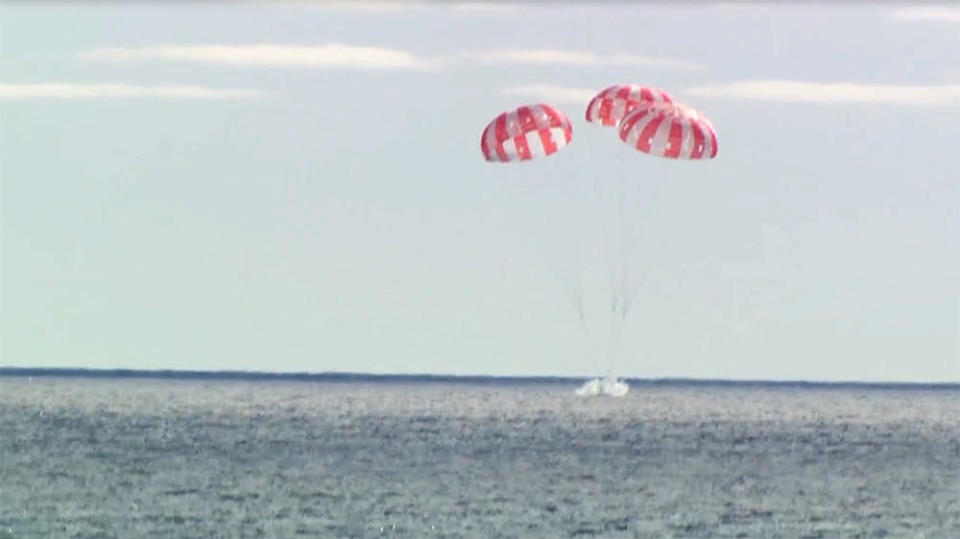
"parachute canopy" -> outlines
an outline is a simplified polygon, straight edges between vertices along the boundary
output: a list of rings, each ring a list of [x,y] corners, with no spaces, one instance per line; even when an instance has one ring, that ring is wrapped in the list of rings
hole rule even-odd
[[[717,137],[715,129],[709,120],[694,109],[678,103],[654,103],[637,107],[623,118],[619,126],[619,138],[625,143],[642,152],[662,157],[678,159],[711,159],[717,155]]]
[[[553,154],[570,143],[572,138],[572,127],[568,117],[556,108],[546,104],[525,105],[502,113],[492,120],[483,131],[481,139],[481,149],[485,159],[494,162],[526,161],[538,157],[545,157]]]
[[[586,109],[585,117],[588,122],[597,123],[604,126],[616,126],[626,114],[631,112],[640,105],[655,103],[670,103],[674,100],[665,92],[659,88],[630,84],[610,86],[597,94],[589,101]]]

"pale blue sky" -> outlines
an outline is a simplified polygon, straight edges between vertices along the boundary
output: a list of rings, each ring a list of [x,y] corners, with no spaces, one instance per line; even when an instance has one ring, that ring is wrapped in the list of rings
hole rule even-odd
[[[960,9],[885,6],[605,5],[429,6],[212,3],[204,5],[5,6],[0,14],[1,365],[485,374],[595,375],[606,353],[602,239],[595,200],[573,188],[577,179],[624,186],[631,224],[638,228],[636,270],[646,276],[624,330],[616,371],[620,376],[889,381],[960,381]],[[621,82],[657,86],[711,118],[719,133],[719,155],[713,161],[679,162],[642,155],[619,142],[611,130],[584,123],[584,96]],[[485,124],[504,109],[542,101],[560,107],[574,122],[573,144],[552,157],[522,165],[483,162],[478,141]],[[585,337],[567,297],[576,267],[575,245],[585,245],[589,331]]]

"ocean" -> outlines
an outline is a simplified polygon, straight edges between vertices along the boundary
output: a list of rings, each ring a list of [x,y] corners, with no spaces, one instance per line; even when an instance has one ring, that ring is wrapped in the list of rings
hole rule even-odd
[[[853,537],[960,538],[960,390],[956,387],[668,382],[634,382],[624,397],[579,397],[572,381],[371,377],[311,378],[147,376],[6,375],[0,379],[0,538],[157,537],[749,537],[820,538]]]

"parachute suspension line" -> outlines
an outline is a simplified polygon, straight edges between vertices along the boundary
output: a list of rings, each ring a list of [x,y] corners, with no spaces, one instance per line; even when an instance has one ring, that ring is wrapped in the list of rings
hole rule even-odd
[[[601,210],[604,214],[601,219],[603,229],[604,251],[607,268],[610,299],[610,310],[611,316],[615,316],[619,303],[620,295],[617,290],[620,261],[616,253],[616,248],[618,243],[616,222],[611,223],[607,220],[612,213],[609,211],[604,211],[605,207],[604,201],[601,199]],[[616,191],[610,190],[606,193],[609,203],[616,205]]]
[[[623,324],[625,317],[621,316],[622,317],[616,317],[611,326],[611,346],[609,355],[610,359],[607,372],[607,377],[611,379],[615,378],[615,368],[617,353],[619,349],[622,334]]]
[[[578,233],[573,239],[573,248],[576,254],[574,262],[575,266],[575,281],[572,292],[572,301],[578,317],[584,338],[586,338],[586,314],[584,308],[584,297],[583,252],[582,237],[579,233],[583,225],[575,227]],[[586,218],[582,208],[577,207],[576,202],[580,200],[579,193],[582,181],[581,160],[577,159],[574,166],[570,167],[569,190],[571,200],[574,204],[574,209],[582,223]]]
[[[607,219],[615,216],[618,199],[617,189],[610,189],[607,194],[609,203],[613,206],[609,211],[605,211],[602,219],[604,230],[604,248],[607,267],[610,300],[609,313],[609,334],[607,356],[604,371],[609,378],[614,366],[616,351],[617,329],[617,320],[622,298],[619,288],[619,283],[621,274],[622,262],[620,255],[618,227],[616,221],[608,223]]]
[[[603,257],[606,268],[609,303],[606,315],[609,319],[608,330],[611,341],[615,338],[617,314],[621,304],[617,283],[618,272],[616,224],[607,221],[613,216],[608,204],[615,203],[615,197],[606,182],[599,179],[590,171],[586,171],[583,175],[581,185],[586,192],[581,201],[590,209],[583,214],[583,222],[588,224],[582,230],[588,234],[588,245],[595,244],[592,240],[594,233],[599,232],[602,236],[601,246],[603,251]],[[611,345],[604,361],[605,365],[599,366],[598,376],[609,369],[611,362],[609,350],[613,349]],[[585,324],[584,329],[585,337],[587,334],[587,329]]]
[[[634,262],[638,239],[631,221],[629,210],[633,209],[629,195],[630,190],[623,175],[618,175],[616,183],[617,192],[616,201],[616,212],[618,236],[618,251],[616,289],[616,307],[612,312],[609,360],[607,377],[615,378],[618,355],[621,347],[624,328],[639,287],[640,281],[634,273],[636,269]],[[625,168],[626,155],[622,153],[617,156],[619,168]]]
[[[589,231],[594,221],[595,210],[591,201],[596,192],[597,183],[583,159],[575,154],[574,165],[568,169],[568,185],[571,205],[576,215],[574,222],[576,235],[574,239],[574,249],[576,254],[575,265],[575,279],[571,283],[570,298],[579,320],[584,345],[588,347],[590,342],[589,331],[589,319],[593,317],[588,312],[585,300],[585,271],[586,257],[584,253],[587,246],[585,233]]]
[[[611,313],[611,336],[609,345],[607,377],[614,378],[617,357],[620,345],[623,323],[625,319],[629,301],[628,292],[629,268],[628,252],[627,247],[628,242],[625,209],[625,192],[623,175],[619,175],[616,183],[615,208],[617,223],[617,248],[618,253],[616,283],[615,285],[616,303]]]

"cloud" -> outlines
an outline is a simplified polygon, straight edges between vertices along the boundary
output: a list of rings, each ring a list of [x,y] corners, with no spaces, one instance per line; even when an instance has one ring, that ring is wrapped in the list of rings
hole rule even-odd
[[[398,1],[369,1],[353,0],[351,1],[338,1],[322,2],[318,4],[309,3],[305,5],[309,7],[329,8],[352,11],[379,12],[387,12],[392,13],[405,12],[415,9],[444,9],[455,12],[478,13],[504,13],[518,11],[522,6],[508,3],[482,2],[456,2],[442,3],[438,2]]]
[[[474,13],[509,13],[518,11],[521,6],[514,4],[483,2],[458,2],[447,6],[451,11]]]
[[[922,86],[900,85],[868,85],[848,83],[821,83],[774,80],[760,80],[708,85],[686,89],[686,93],[694,96],[718,98],[784,102],[837,104],[862,103],[926,106],[939,106],[960,104],[960,85],[938,85]]]
[[[106,48],[83,52],[78,55],[81,59],[99,61],[118,61],[159,60],[222,64],[240,66],[278,66],[359,69],[408,69],[421,70],[431,68],[431,63],[408,52],[378,47],[355,46],[333,43],[319,46],[258,44],[252,45],[216,45],[158,46],[139,48]]]
[[[689,69],[701,68],[698,64],[670,58],[649,57],[619,53],[604,54],[588,51],[545,49],[513,49],[457,53],[441,58],[426,58],[407,51],[380,47],[346,45],[339,42],[321,45],[291,45],[269,44],[233,45],[166,45],[137,48],[104,48],[78,53],[80,59],[94,61],[180,61],[241,66],[266,66],[369,70],[382,69],[432,70],[447,66],[469,64],[505,64],[562,65],[581,67],[635,67]]]
[[[744,11],[755,11],[764,9],[766,6],[759,4],[748,2],[742,2],[729,1],[725,2],[714,3],[713,7],[718,10],[739,12]]]
[[[590,51],[581,51],[546,49],[515,49],[465,53],[459,56],[465,59],[483,63],[549,64],[571,65],[589,67],[654,67],[693,70],[703,68],[698,64],[676,59],[657,57],[651,57],[620,53],[602,54]]]
[[[357,0],[353,1],[340,1],[322,2],[318,4],[307,3],[306,6],[311,7],[330,8],[357,11],[384,12],[397,12],[426,7],[426,4],[422,2],[410,2],[366,1]]]
[[[905,21],[930,21],[956,23],[960,23],[960,8],[941,6],[926,6],[922,7],[913,7],[903,8],[892,11],[889,15],[894,18]]]
[[[207,88],[198,86],[142,86],[119,84],[81,84],[59,83],[31,84],[8,84],[0,83],[0,99],[41,99],[45,98],[58,99],[128,98],[205,99],[243,99],[259,97],[259,92],[252,90],[228,90]]]
[[[519,96],[536,100],[557,104],[586,104],[597,92],[597,90],[584,89],[542,84],[532,84],[530,85],[522,85],[504,89],[501,93],[507,95]]]

